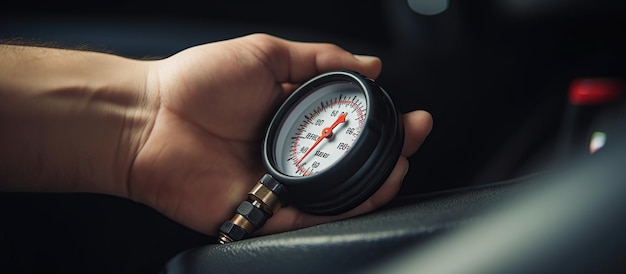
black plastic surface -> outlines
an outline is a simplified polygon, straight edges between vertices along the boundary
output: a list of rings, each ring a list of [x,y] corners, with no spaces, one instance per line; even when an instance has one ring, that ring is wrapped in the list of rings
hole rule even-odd
[[[253,238],[224,245],[209,245],[187,251],[178,255],[169,262],[165,270],[167,274],[180,273],[344,273],[366,268],[376,263],[390,259],[399,254],[407,248],[472,223],[480,221],[478,213],[512,195],[518,193],[527,186],[516,181],[468,189],[463,189],[407,198],[413,204],[391,208],[367,215],[346,220],[279,234]],[[406,203],[400,199],[397,203]]]
[[[626,207],[626,199],[622,198],[626,190],[626,159],[623,155],[626,146],[612,146],[610,151],[602,151],[587,159],[549,173],[539,174],[507,183],[451,191],[411,198],[408,205],[394,207],[364,216],[285,233],[255,238],[226,245],[210,245],[186,251],[173,258],[164,269],[166,273],[369,273],[625,273],[626,239],[622,235],[626,228],[626,216],[622,209]]]

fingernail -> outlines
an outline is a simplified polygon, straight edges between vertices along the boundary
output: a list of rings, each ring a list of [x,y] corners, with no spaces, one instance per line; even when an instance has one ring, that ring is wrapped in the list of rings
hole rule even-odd
[[[375,56],[363,55],[356,55],[355,53],[354,57],[364,62],[366,62],[377,61],[381,59]]]
[[[402,180],[403,182],[409,170],[409,164],[407,161],[407,165],[405,171],[404,169],[404,173],[402,177]]]

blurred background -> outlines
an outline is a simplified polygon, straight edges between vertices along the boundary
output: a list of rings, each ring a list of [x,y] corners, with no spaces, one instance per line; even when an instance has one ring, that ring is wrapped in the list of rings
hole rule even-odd
[[[261,32],[293,40],[334,43],[354,53],[380,56],[383,61],[383,71],[378,81],[391,95],[402,112],[423,108],[433,115],[434,127],[428,139],[410,161],[411,167],[399,196],[407,196],[506,180],[543,170],[570,145],[572,104],[567,99],[573,80],[582,78],[623,79],[625,75],[626,43],[622,37],[626,19],[626,2],[617,0],[497,0],[463,1],[458,0],[276,1],[239,1],[177,1],[173,2],[113,1],[67,3],[59,2],[17,2],[0,10],[0,40],[18,39],[31,43],[43,43],[71,47],[82,46],[136,58],[155,58],[166,57],[191,46]],[[196,233],[168,220],[146,207],[116,198],[87,194],[0,193],[0,273],[71,272],[104,273],[156,273],[171,256],[187,248],[213,243],[214,239]]]

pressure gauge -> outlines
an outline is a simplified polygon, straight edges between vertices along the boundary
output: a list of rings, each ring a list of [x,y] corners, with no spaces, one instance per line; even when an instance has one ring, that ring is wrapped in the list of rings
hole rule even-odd
[[[290,205],[308,213],[322,215],[334,215],[349,211],[369,198],[385,181],[396,164],[404,142],[404,131],[401,116],[389,95],[371,79],[351,71],[337,71],[323,74],[308,81],[288,97],[275,114],[267,129],[263,145],[262,159],[267,172],[236,211],[235,216],[220,227],[220,242],[228,242],[245,238],[264,223],[280,205]]]

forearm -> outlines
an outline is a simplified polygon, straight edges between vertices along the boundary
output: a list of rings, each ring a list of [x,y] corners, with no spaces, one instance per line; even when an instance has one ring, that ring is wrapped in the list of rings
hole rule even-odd
[[[43,48],[0,45],[0,133],[0,189],[9,190],[52,191],[78,191],[95,192],[126,196],[129,169],[156,112],[153,107],[156,99],[146,94],[146,82],[149,72],[148,62],[144,62],[101,53]]]

